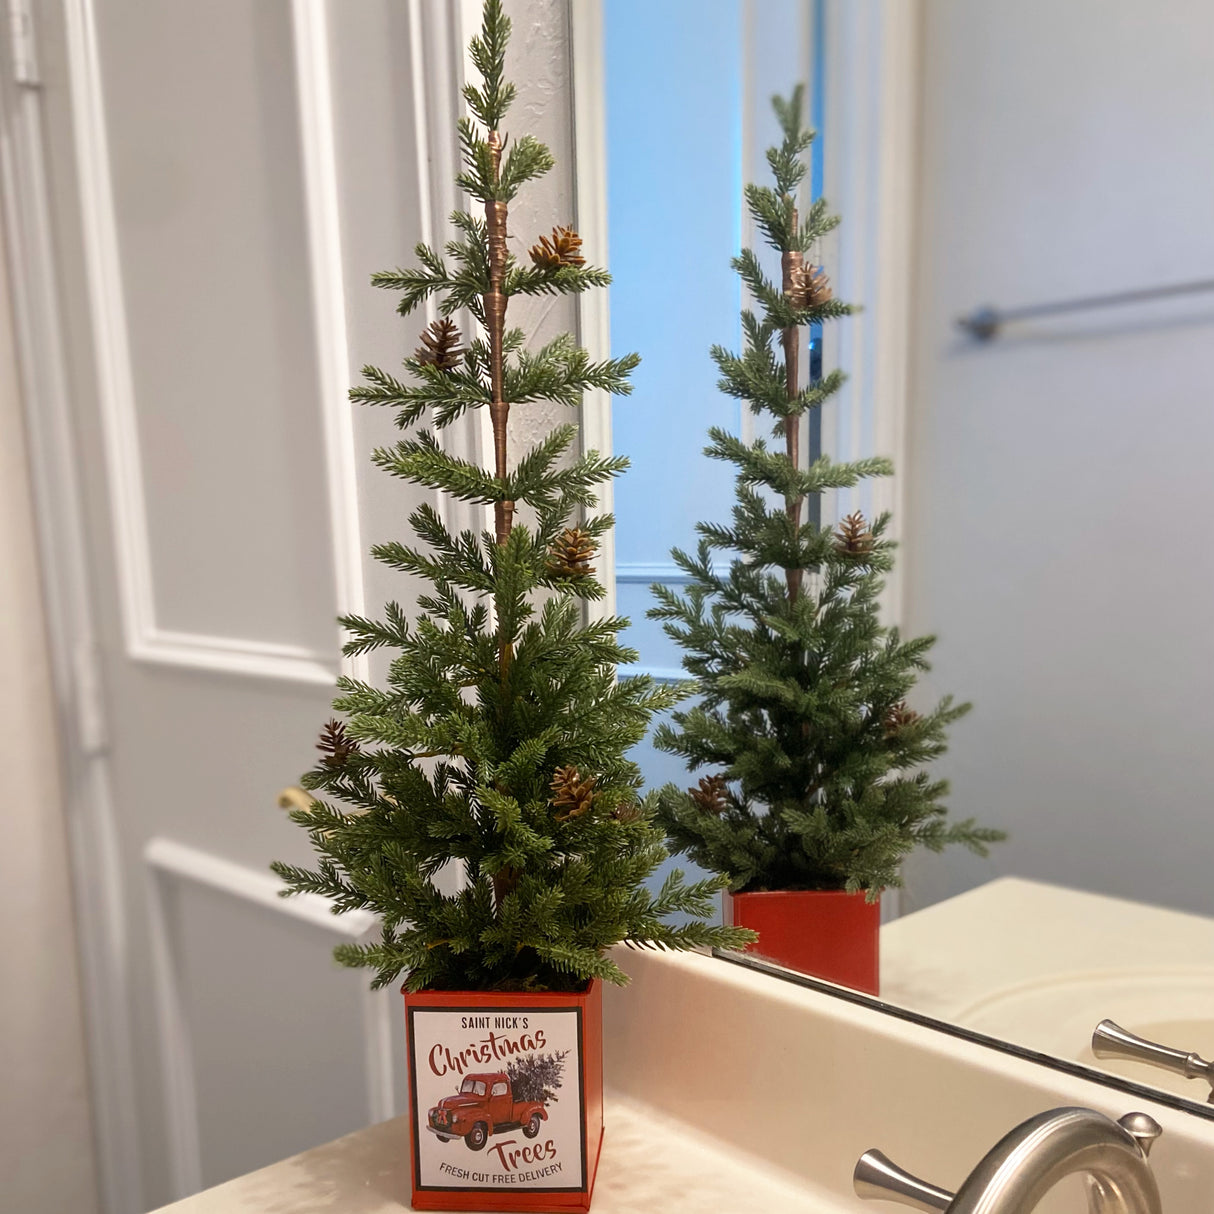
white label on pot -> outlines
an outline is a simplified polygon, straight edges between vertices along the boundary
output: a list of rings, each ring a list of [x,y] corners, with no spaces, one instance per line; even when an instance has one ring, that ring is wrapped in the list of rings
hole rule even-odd
[[[478,1189],[577,1191],[585,1188],[586,1150],[581,1079],[581,1011],[576,1008],[539,1011],[515,1008],[414,1008],[409,1010],[416,1183],[419,1188],[451,1190]]]

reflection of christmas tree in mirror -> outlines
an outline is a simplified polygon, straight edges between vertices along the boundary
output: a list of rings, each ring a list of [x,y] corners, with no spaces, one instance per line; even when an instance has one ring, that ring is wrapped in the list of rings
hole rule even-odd
[[[654,585],[657,604],[649,613],[684,652],[683,664],[700,694],[690,707],[674,711],[653,735],[658,749],[681,757],[700,780],[690,789],[669,785],[661,791],[659,816],[673,845],[705,869],[727,876],[731,893],[866,891],[870,899],[901,882],[900,863],[913,848],[962,844],[981,855],[1002,833],[946,815],[947,784],[926,770],[947,748],[947,728],[969,708],[947,697],[920,712],[907,706],[935,638],[906,638],[881,620],[880,596],[895,556],[888,513],[853,511],[834,524],[828,509],[894,468],[879,455],[838,463],[803,440],[805,428],[835,399],[846,378],[841,368],[821,368],[821,328],[852,313],[810,255],[839,220],[819,197],[802,214],[798,204],[814,133],[803,124],[804,95],[799,86],[789,99],[772,99],[783,140],[767,152],[773,185],[748,184],[743,196],[754,227],[779,262],[779,278],[769,277],[759,253],[746,247],[732,261],[751,304],[741,313],[742,352],[712,347],[722,393],[741,401],[767,431],[749,441],[721,427],[711,427],[706,455],[736,468],[736,499],[730,523],[700,522],[697,549],[670,554],[683,575],[683,586]],[[799,366],[807,329],[810,337],[808,379]]]

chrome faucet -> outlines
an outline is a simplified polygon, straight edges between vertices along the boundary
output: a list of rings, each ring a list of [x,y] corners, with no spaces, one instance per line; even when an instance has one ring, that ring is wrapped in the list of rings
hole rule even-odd
[[[1214,1104],[1214,1062],[1207,1061],[1194,1052],[1188,1052],[1147,1040],[1126,1030],[1111,1020],[1105,1019],[1100,1022],[1092,1034],[1091,1048],[1096,1058],[1101,1060],[1115,1058],[1140,1062],[1166,1070],[1188,1079],[1204,1079],[1211,1087],[1207,1102]]]
[[[1145,1113],[1130,1113],[1116,1122],[1091,1109],[1061,1108],[1035,1116],[1007,1134],[976,1167],[955,1195],[921,1180],[894,1165],[880,1151],[868,1150],[857,1163],[853,1180],[855,1192],[860,1198],[892,1201],[932,1214],[1028,1214],[1053,1186],[1064,1177],[1077,1173],[1089,1176],[1089,1214],[1162,1214],[1157,1184],[1146,1160],[1152,1144],[1162,1131],[1158,1123]]]

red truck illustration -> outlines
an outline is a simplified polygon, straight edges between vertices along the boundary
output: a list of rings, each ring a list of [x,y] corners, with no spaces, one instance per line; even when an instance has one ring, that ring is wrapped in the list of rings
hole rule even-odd
[[[545,1102],[532,1100],[514,1101],[510,1079],[505,1072],[490,1073],[470,1074],[464,1077],[458,1093],[441,1099],[438,1104],[429,1110],[427,1128],[444,1143],[461,1136],[469,1148],[475,1151],[483,1149],[490,1135],[501,1131],[520,1129],[527,1138],[535,1138],[548,1115]]]

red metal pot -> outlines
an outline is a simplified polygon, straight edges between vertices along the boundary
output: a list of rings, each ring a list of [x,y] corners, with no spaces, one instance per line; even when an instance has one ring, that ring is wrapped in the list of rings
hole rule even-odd
[[[602,1138],[602,986],[596,980],[579,993],[404,992],[408,1035],[413,1209],[421,1210],[589,1212]]]
[[[874,995],[879,994],[879,901],[868,903],[864,892],[850,893],[840,890],[819,891],[768,891],[725,896],[725,922],[757,930],[760,940],[748,950],[757,956],[796,971]]]

